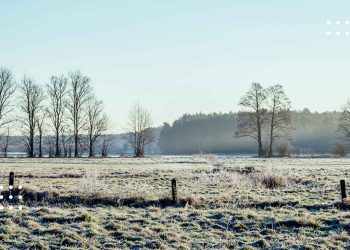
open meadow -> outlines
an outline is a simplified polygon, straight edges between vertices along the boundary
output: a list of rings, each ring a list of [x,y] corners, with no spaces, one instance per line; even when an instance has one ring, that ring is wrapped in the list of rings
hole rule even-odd
[[[205,155],[193,156],[164,156],[144,158],[68,159],[0,159],[1,184],[4,188],[2,195],[7,196],[8,176],[12,170],[15,174],[15,194],[19,185],[23,186],[23,210],[18,210],[18,202],[14,198],[12,211],[6,201],[2,202],[3,209],[0,213],[0,249],[202,249],[339,249],[350,248],[350,212],[347,204],[340,204],[340,178],[350,182],[349,173],[350,159],[304,159],[286,158],[280,159],[228,158]],[[178,202],[175,206],[172,202],[171,181],[174,177],[177,181]]]

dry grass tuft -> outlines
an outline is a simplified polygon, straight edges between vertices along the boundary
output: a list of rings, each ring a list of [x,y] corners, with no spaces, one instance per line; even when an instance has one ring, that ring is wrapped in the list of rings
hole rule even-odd
[[[288,182],[286,177],[275,174],[263,174],[261,177],[261,182],[263,186],[269,189],[273,189],[277,188],[286,187],[288,183]]]

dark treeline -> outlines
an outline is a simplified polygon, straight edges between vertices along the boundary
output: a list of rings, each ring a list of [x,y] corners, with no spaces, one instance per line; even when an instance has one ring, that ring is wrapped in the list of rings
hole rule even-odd
[[[256,143],[252,140],[248,138],[239,138],[235,137],[235,133],[237,125],[237,113],[218,113],[206,114],[200,113],[192,115],[185,114],[171,125],[165,123],[160,135],[158,144],[161,152],[165,154],[181,154],[206,153],[225,153],[229,154],[234,153],[256,153]],[[290,143],[292,153],[299,154],[308,154],[327,153],[331,152],[334,144],[339,137],[337,131],[339,112],[326,112],[322,113],[314,112],[310,112],[307,108],[302,111],[291,111],[292,128],[288,137],[283,141],[276,143],[275,147],[277,147],[282,143]]]
[[[168,123],[165,123],[161,132],[158,144],[161,152],[164,154],[189,154],[201,152],[210,153],[221,153],[244,152],[252,153],[256,151],[254,144],[251,140],[245,139],[241,139],[239,144],[234,138],[236,119],[237,115],[233,113],[224,114],[220,113],[206,114],[201,113],[193,115],[187,114],[174,121],[171,127]]]

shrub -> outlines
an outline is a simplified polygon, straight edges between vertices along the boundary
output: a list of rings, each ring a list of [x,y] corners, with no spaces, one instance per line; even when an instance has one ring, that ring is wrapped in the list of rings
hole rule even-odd
[[[262,185],[267,188],[271,189],[280,188],[278,187],[283,187],[287,186],[287,180],[285,177],[273,174],[269,174],[267,175],[263,175],[261,181]]]
[[[262,151],[262,155],[260,156],[264,157],[268,157],[269,155],[269,150],[270,152],[269,147],[268,145],[264,143],[263,146]]]
[[[347,154],[347,148],[343,145],[339,143],[338,143],[334,145],[333,144],[332,150],[332,154],[342,157],[345,157]]]
[[[291,147],[289,142],[284,142],[279,144],[278,144],[277,148],[278,156],[283,157],[290,157],[291,155]]]

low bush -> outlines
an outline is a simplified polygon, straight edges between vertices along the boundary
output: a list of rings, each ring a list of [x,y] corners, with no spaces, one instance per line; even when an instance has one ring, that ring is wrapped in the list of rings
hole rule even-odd
[[[277,147],[278,156],[281,157],[290,157],[291,155],[291,147],[289,142],[282,142],[284,143],[280,143]]]
[[[339,143],[338,143],[334,145],[333,144],[332,150],[332,154],[337,155],[335,156],[345,157],[347,154],[347,150],[346,146],[343,145]]]
[[[287,186],[287,181],[286,177],[274,174],[266,174],[262,176],[261,181],[262,185],[267,188],[271,189],[280,188],[278,187],[283,187]]]

